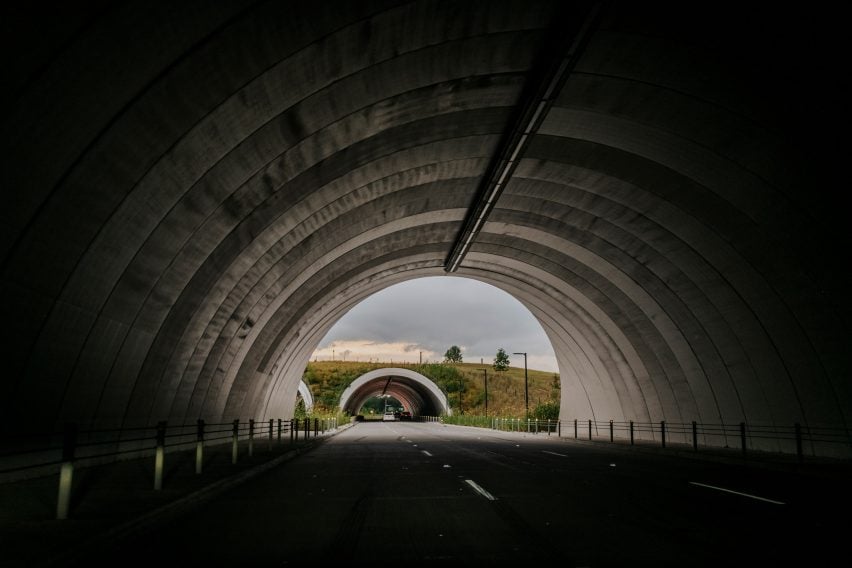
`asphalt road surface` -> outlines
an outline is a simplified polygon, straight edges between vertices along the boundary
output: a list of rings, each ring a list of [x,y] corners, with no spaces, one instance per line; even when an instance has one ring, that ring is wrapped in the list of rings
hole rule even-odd
[[[636,566],[828,566],[849,544],[850,492],[843,479],[756,467],[686,459],[663,454],[612,449],[548,437],[424,423],[360,423],[309,452],[219,497],[155,532],[122,544],[106,561],[125,566],[287,566],[317,565],[436,566],[544,565],[573,567]]]

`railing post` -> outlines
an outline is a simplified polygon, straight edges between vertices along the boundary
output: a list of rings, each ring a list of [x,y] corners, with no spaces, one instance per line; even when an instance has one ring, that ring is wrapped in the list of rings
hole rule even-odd
[[[697,423],[696,421],[692,421],[692,435],[693,447],[694,451],[698,451],[698,444],[697,427]]]
[[[574,436],[575,440],[578,439],[578,419],[575,418],[574,421]]]
[[[164,451],[166,431],[166,422],[161,421],[157,423],[156,438],[155,459],[154,474],[154,490],[158,491],[162,489],[164,462]]]
[[[319,426],[319,422],[318,418],[314,418],[314,438],[316,438],[318,434]]]
[[[592,438],[592,421],[590,418],[588,421],[588,438],[591,442]]]
[[[254,419],[249,419],[249,434],[248,453],[249,457],[253,457],[253,449],[254,429],[255,423]]]
[[[202,419],[198,419],[197,422],[196,450],[195,471],[196,474],[201,474],[203,467],[203,453],[205,429],[205,421]]]
[[[630,444],[634,446],[634,421],[632,420],[631,419],[629,427],[630,431]]]
[[[269,419],[269,426],[268,447],[268,451],[272,451],[273,439],[274,424],[274,420],[273,419]]]
[[[290,421],[289,429],[290,437],[290,444],[292,445],[294,442],[295,428],[296,422],[295,420],[291,418]]]
[[[746,441],[746,426],[744,422],[740,422],[740,429],[741,447],[743,455],[745,455],[747,450]]]
[[[69,423],[65,426],[63,438],[62,463],[60,467],[60,476],[58,490],[56,517],[60,521],[68,518],[73,477],[75,455],[77,436],[77,429],[76,424]]]
[[[239,419],[235,419],[233,422],[232,439],[232,464],[236,464],[238,460],[238,442],[240,423]]]
[[[661,432],[661,437],[662,447],[665,448],[666,446],[666,437],[665,422],[664,420],[660,422]]]
[[[609,422],[609,426],[610,440],[611,443],[614,442],[614,424],[612,418]]]
[[[795,430],[796,448],[797,456],[799,463],[803,462],[803,453],[802,434],[801,427],[800,423],[794,423]]]
[[[310,419],[305,417],[304,422],[304,438],[306,441],[309,439],[310,433]]]
[[[557,433],[558,437],[561,437],[561,420],[557,420]]]
[[[283,420],[279,418],[278,420],[277,418],[277,440],[279,444],[280,444],[282,436]]]

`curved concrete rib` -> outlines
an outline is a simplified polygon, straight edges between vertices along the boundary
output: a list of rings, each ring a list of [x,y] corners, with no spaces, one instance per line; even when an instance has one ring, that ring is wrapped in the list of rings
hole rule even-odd
[[[313,396],[309,386],[303,381],[300,381],[298,389],[298,393],[301,397],[304,402],[304,406],[305,412],[310,413],[313,408],[314,404]]]

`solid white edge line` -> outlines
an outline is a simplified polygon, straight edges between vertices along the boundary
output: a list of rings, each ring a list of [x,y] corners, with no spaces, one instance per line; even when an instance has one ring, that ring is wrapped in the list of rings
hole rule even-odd
[[[554,452],[550,451],[542,450],[542,452],[548,454],[557,456],[562,457],[568,457],[567,455]]]
[[[783,502],[761,497],[745,493],[735,491],[728,489],[696,482],[689,482],[690,484],[702,487],[713,489],[720,491],[738,495],[762,501],[774,504],[782,505],[787,504]]]
[[[493,501],[497,499],[486,490],[477,484],[477,483],[470,479],[465,479],[465,482],[469,484],[475,491],[487,499]]]
[[[425,450],[421,450],[421,452],[425,454],[425,455],[429,457],[433,457],[433,455],[429,452]]]

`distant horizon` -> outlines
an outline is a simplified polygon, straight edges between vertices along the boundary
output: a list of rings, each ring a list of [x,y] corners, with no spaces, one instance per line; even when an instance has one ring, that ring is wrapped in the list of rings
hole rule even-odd
[[[314,357],[308,363],[353,363],[376,364],[380,365],[385,364],[391,366],[397,365],[408,366],[432,364],[446,364],[453,365],[457,364],[477,366],[485,365],[491,370],[493,366],[493,360],[480,362],[464,360],[460,363],[446,363],[443,359],[439,360],[428,360],[424,359],[421,364],[419,360],[409,361],[378,360],[374,358],[371,360],[365,360],[357,358],[353,359],[329,358],[324,358]],[[528,361],[527,370],[532,371],[545,372],[559,374],[559,370],[542,369],[531,366]],[[510,361],[509,368],[524,370],[523,361],[519,364],[511,359],[512,355],[510,353]]]
[[[455,276],[436,276],[415,279],[391,286],[365,299],[355,306],[332,327],[311,356],[311,360],[368,360],[379,359],[417,364],[422,351],[422,361],[442,362],[447,349],[454,345],[460,346],[464,360],[492,364],[498,348],[504,348],[515,366],[521,357],[512,352],[527,352],[528,368],[559,373],[558,364],[551,344],[541,325],[527,308],[511,295],[500,289],[473,279]]]

